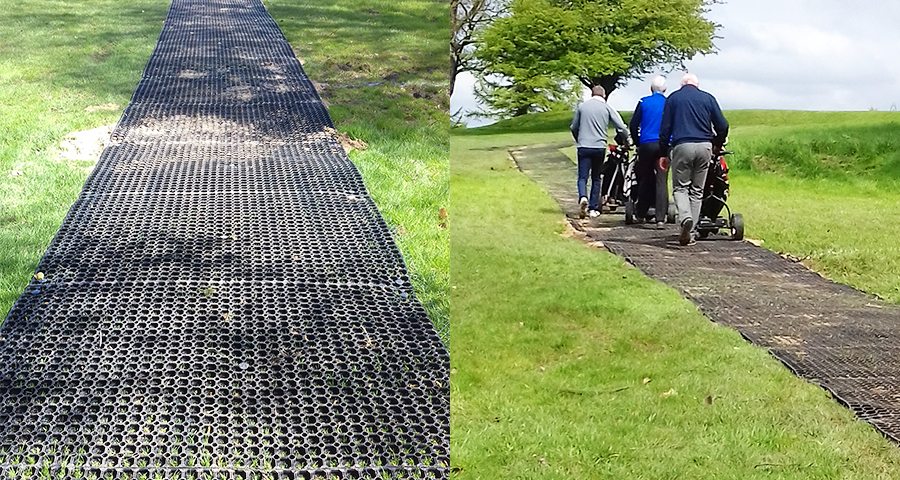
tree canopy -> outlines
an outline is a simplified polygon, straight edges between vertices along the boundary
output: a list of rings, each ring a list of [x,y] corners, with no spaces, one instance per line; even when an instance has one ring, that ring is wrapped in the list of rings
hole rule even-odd
[[[475,88],[475,95],[487,108],[481,113],[487,116],[504,118],[571,107],[580,96],[580,89],[575,83],[560,81],[544,76],[516,77],[513,82],[505,78],[483,77],[479,76],[479,81]]]
[[[575,80],[588,87],[601,85],[610,93],[624,80],[645,75],[660,67],[675,67],[698,54],[713,53],[717,25],[703,16],[717,0],[512,0],[510,15],[498,19],[483,30],[476,55],[483,64],[485,75],[500,75],[514,83],[519,79],[547,78],[557,82]]]

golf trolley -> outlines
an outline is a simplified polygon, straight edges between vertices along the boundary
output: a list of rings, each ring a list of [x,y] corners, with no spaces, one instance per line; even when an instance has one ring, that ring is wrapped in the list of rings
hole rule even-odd
[[[697,231],[700,238],[706,238],[713,233],[718,233],[722,230],[729,230],[731,239],[736,240],[742,240],[744,236],[744,222],[741,213],[732,213],[727,204],[730,186],[728,175],[729,170],[725,157],[733,153],[716,147],[710,162]],[[727,212],[727,217],[720,216],[723,209]]]
[[[637,181],[636,166],[638,159],[638,154],[636,150],[629,158],[629,148],[615,145],[610,145],[608,157],[603,169],[603,181],[604,203],[611,212],[615,212],[619,206],[624,206],[625,223],[629,225],[635,223],[635,206],[637,202]],[[674,202],[670,200],[666,214],[666,223],[675,223],[675,212]],[[649,207],[644,220],[655,218],[655,207]],[[647,181],[655,181],[653,178]]]

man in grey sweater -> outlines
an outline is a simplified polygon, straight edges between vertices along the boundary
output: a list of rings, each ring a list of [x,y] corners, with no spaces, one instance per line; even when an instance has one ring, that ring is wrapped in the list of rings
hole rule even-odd
[[[611,123],[619,134],[626,138],[628,130],[619,113],[607,104],[605,98],[606,94],[604,88],[596,85],[592,90],[592,97],[578,106],[573,119],[570,128],[577,145],[578,171],[578,179],[577,183],[580,211],[580,217],[584,218],[588,213],[592,219],[600,215],[601,170],[606,155],[608,130]],[[587,180],[590,175],[591,181],[590,198],[587,197]]]

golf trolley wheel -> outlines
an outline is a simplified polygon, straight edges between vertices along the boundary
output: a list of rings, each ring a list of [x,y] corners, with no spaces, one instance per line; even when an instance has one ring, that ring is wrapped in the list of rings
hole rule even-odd
[[[666,222],[670,224],[675,224],[676,222],[677,211],[674,202],[669,202],[667,210],[666,218]]]
[[[742,240],[744,237],[744,223],[742,215],[738,213],[732,215],[729,222],[731,227],[731,238],[734,240]]]
[[[630,199],[626,201],[625,208],[625,223],[629,225],[634,224],[634,202]]]

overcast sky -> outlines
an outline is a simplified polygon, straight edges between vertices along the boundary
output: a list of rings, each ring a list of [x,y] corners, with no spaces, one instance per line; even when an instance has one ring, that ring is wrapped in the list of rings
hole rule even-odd
[[[900,107],[900,1],[890,0],[851,2],[844,0],[728,0],[726,4],[713,6],[709,18],[722,25],[717,42],[718,54],[695,58],[686,65],[701,78],[701,88],[715,95],[724,109],[867,110],[871,108],[882,110]],[[647,79],[632,80],[612,94],[608,101],[619,110],[632,110],[638,99],[649,91]],[[474,109],[476,104],[472,92],[473,78],[466,74],[459,78],[451,102],[451,111]],[[677,90],[682,72],[659,72],[669,76],[669,92]],[[485,121],[470,121],[473,126]]]

